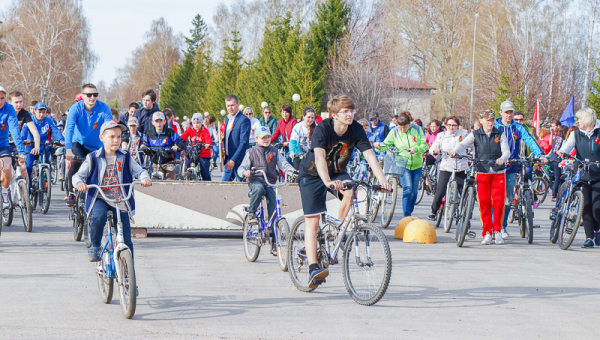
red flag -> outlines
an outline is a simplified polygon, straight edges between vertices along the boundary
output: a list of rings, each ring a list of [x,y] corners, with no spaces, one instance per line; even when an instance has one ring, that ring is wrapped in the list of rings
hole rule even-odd
[[[536,101],[536,107],[534,115],[532,122],[532,126],[535,128],[536,132],[536,133],[539,137],[540,128],[539,113],[539,98],[537,98]]]

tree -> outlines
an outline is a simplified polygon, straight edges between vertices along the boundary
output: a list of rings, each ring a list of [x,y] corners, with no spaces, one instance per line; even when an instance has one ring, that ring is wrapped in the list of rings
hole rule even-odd
[[[599,119],[600,117],[600,68],[597,68],[597,76],[596,80],[592,80],[591,85],[590,91],[589,91],[587,100],[587,104],[596,111],[596,114]]]

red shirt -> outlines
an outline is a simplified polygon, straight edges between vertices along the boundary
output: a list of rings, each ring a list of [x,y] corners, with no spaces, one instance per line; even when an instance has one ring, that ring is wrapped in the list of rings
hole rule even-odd
[[[193,127],[189,127],[181,136],[181,138],[189,142],[190,146],[193,146],[199,144],[208,144],[212,145],[212,139],[209,130],[202,125],[200,131],[196,131]],[[203,147],[199,157],[211,157],[211,148],[207,149]]]
[[[278,121],[278,125],[273,134],[271,139],[271,143],[275,143],[281,134],[284,142],[289,142],[292,133],[293,127],[298,123],[297,118],[291,117],[286,123],[283,118]]]

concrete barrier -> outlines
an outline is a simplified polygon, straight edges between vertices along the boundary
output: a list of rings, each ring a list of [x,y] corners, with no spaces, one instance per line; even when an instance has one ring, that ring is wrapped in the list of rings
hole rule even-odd
[[[153,186],[146,188],[136,186],[135,190],[136,207],[133,228],[193,229],[232,230],[241,230],[245,214],[243,207],[248,205],[249,201],[247,183],[218,182],[155,181],[154,181]],[[302,209],[299,189],[297,183],[279,188],[279,194],[283,197],[281,201],[282,214],[291,225],[296,218],[302,215]],[[327,206],[332,216],[336,216],[339,204],[338,200],[330,194]],[[263,201],[263,205],[266,211],[266,202]]]

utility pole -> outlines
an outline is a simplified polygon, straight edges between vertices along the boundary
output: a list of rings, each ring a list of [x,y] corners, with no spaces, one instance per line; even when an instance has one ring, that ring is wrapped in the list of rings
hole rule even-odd
[[[472,66],[472,71],[471,88],[470,109],[469,125],[473,124],[472,123],[473,108],[474,88],[474,78],[475,56],[476,36],[477,24],[477,20],[479,16],[478,12],[477,14],[475,14],[474,35],[473,47]]]
[[[163,84],[164,83],[160,82],[158,84],[157,82],[158,88],[158,104],[160,108],[160,101],[161,93],[161,89]]]

